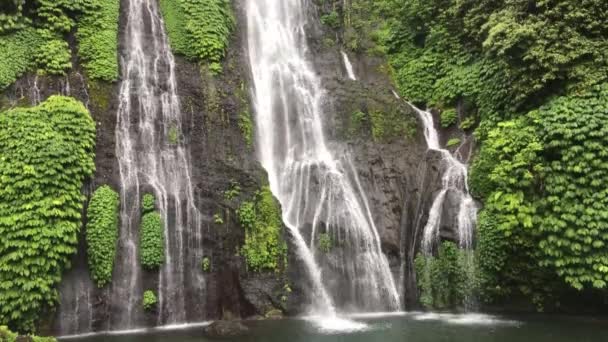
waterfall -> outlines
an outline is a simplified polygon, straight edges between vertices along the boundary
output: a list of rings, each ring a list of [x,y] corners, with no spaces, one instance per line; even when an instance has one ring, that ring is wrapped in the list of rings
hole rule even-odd
[[[439,137],[434,125],[432,114],[427,111],[421,110],[410,104],[418,113],[424,126],[424,135],[429,149],[441,153],[444,170],[442,178],[442,189],[435,198],[431,207],[427,223],[423,231],[422,248],[423,252],[428,254],[432,253],[433,246],[439,239],[441,220],[445,201],[448,195],[455,196],[459,204],[457,220],[457,225],[459,244],[462,249],[472,249],[474,232],[476,223],[477,211],[477,207],[468,189],[468,173],[467,166],[454,157],[449,151],[440,148]]]
[[[344,64],[349,78],[352,80],[357,80],[352,64],[347,54],[343,51],[341,51],[341,53],[343,57]]]
[[[204,281],[200,264],[202,257],[201,218],[195,206],[190,169],[190,160],[177,91],[174,57],[171,52],[156,0],[126,0],[127,23],[124,32],[124,45],[122,55],[122,81],[120,87],[116,129],[116,153],[120,170],[121,226],[111,299],[112,329],[125,329],[141,325],[142,310],[141,299],[143,290],[158,290],[158,325],[186,322],[186,300],[190,307],[198,302],[198,298],[185,298],[185,286],[194,287],[195,293],[202,295]],[[140,200],[144,192],[151,192],[155,195],[158,209],[164,222],[165,244],[165,262],[160,271],[157,289],[151,289],[149,284],[143,284],[138,252],[141,209]]]
[[[312,314],[333,315],[334,311],[387,311],[400,309],[400,300],[387,260],[381,249],[381,243],[367,200],[347,150],[335,141],[331,150],[324,134],[322,119],[327,115],[321,110],[325,95],[316,72],[307,57],[309,53],[306,41],[307,8],[309,0],[248,0],[247,7],[249,59],[253,78],[253,91],[260,161],[268,174],[271,189],[282,205],[284,221],[295,242],[298,256],[304,261],[312,286]],[[330,237],[333,245],[329,253],[323,252],[318,245],[321,235]]]

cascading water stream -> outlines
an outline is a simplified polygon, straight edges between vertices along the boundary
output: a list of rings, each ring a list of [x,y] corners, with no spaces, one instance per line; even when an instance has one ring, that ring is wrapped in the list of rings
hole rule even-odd
[[[431,207],[427,223],[423,230],[422,249],[425,254],[432,254],[433,245],[439,241],[440,226],[443,212],[444,204],[449,193],[456,198],[459,205],[457,220],[457,228],[460,247],[467,250],[472,249],[475,224],[476,226],[477,207],[468,189],[468,173],[467,166],[454,157],[449,151],[440,148],[438,133],[434,126],[432,114],[427,111],[421,110],[410,104],[418,113],[424,125],[424,135],[429,149],[441,153],[442,157],[442,163],[445,169],[442,178],[442,189],[435,198]]]
[[[184,323],[187,319],[185,283],[195,287],[196,293],[201,293],[204,282],[202,272],[198,266],[202,257],[201,217],[194,203],[193,187],[191,182],[189,154],[182,125],[182,114],[177,89],[174,58],[170,49],[156,0],[127,0],[126,4],[128,16],[125,31],[122,61],[122,72],[116,130],[116,153],[120,170],[121,190],[121,229],[118,255],[112,292],[112,329],[124,329],[139,326],[142,322],[136,321],[141,315],[141,298],[143,290],[150,289],[142,283],[141,267],[138,259],[139,231],[141,212],[140,200],[143,192],[152,192],[156,198],[156,204],[164,223],[165,245],[165,262],[160,272],[158,291],[159,307],[158,324]],[[189,304],[196,298],[188,298]]]
[[[329,148],[324,135],[322,104],[325,95],[316,72],[307,57],[308,52],[305,29],[309,2],[305,0],[248,0],[247,5],[249,57],[254,84],[254,100],[260,161],[268,173],[271,189],[282,205],[284,221],[294,239],[298,254],[305,264],[312,283],[312,314],[333,315],[335,310],[372,311],[390,311],[400,309],[400,299],[385,256],[381,250],[380,239],[373,220],[367,200],[347,151]],[[329,256],[318,249],[318,242],[321,234],[331,237],[334,246]]]
[[[341,52],[348,77],[352,80],[357,80],[356,74],[355,74],[353,66],[347,54],[343,51],[341,51]]]

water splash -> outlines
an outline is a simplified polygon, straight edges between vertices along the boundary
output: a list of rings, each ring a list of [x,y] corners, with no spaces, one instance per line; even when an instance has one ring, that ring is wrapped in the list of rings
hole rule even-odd
[[[185,282],[190,279],[189,285],[201,294],[204,281],[199,265],[202,257],[201,216],[195,206],[190,170],[190,160],[183,131],[182,119],[176,81],[174,57],[170,50],[157,2],[153,0],[127,0],[126,5],[128,14],[124,40],[125,46],[122,58],[122,80],[120,88],[116,130],[116,153],[120,170],[121,190],[121,228],[119,249],[112,292],[112,312],[116,314],[112,319],[112,328],[124,329],[142,325],[136,319],[141,316],[141,297],[144,287],[138,257],[138,246],[140,213],[140,199],[144,191],[154,193],[164,223],[165,235],[165,263],[160,272],[158,291],[159,304],[158,325],[186,322]],[[198,298],[188,298],[190,304]]]
[[[352,63],[351,63],[349,58],[347,54],[343,51],[341,51],[341,53],[343,57],[344,64],[347,72],[348,77],[352,80],[357,80]]]
[[[333,315],[335,305],[339,310],[368,311],[399,310],[399,296],[386,259],[381,250],[380,239],[371,214],[367,200],[347,151],[340,146],[330,149],[324,135],[322,120],[325,115],[321,108],[325,95],[316,72],[307,58],[308,50],[305,31],[308,0],[252,0],[247,2],[249,58],[254,82],[254,100],[260,159],[268,174],[272,191],[282,204],[284,221],[294,238],[298,254],[306,266],[313,286],[311,311],[316,314]],[[318,249],[317,242],[322,233],[333,239],[334,249],[327,255]]]

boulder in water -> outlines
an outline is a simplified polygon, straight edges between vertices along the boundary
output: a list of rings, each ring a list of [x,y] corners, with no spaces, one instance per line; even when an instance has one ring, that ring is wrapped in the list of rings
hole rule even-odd
[[[216,321],[211,324],[203,329],[205,336],[213,338],[224,337],[229,337],[240,336],[246,334],[250,329],[239,321]]]

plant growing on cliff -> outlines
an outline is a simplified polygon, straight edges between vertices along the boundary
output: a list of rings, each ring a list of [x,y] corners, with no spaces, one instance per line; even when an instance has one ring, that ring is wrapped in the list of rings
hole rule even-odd
[[[159,268],[165,262],[165,239],[161,215],[157,212],[151,212],[144,214],[141,220],[140,245],[140,261],[143,267],[151,270]]]
[[[215,74],[220,73],[222,68],[220,64],[225,55],[231,33],[233,29],[235,20],[232,11],[231,2],[227,0],[161,0],[160,3],[171,44],[174,51],[185,56],[208,64],[210,71]]]
[[[204,257],[201,263],[202,270],[206,273],[210,271],[211,267],[211,263],[209,257]]]
[[[447,109],[449,110],[443,110],[440,115],[440,119],[441,125],[444,129],[445,128],[449,127],[457,123],[458,117],[456,110],[452,109]]]
[[[252,201],[244,202],[237,211],[238,218],[241,225],[245,230],[245,243],[241,249],[241,254],[245,257],[248,267],[254,271],[273,270],[278,270],[286,255],[287,247],[282,238],[282,229],[283,225],[280,207],[278,203],[272,194],[268,186],[264,186],[261,190],[257,191]]]
[[[0,36],[0,91],[14,82],[29,69],[35,65],[35,55],[39,45],[41,44],[41,38],[35,29],[28,27],[6,35]]]
[[[39,106],[31,108],[17,108],[0,114],[0,237],[0,306],[0,322],[22,332],[33,331],[41,311],[46,307],[54,305],[58,299],[55,287],[60,281],[62,273],[76,249],[84,199],[81,193],[82,184],[94,171],[95,124],[86,108],[79,102],[70,98],[53,96]]]
[[[325,253],[329,253],[333,247],[333,242],[329,234],[325,233],[321,233],[318,237],[318,244],[319,250],[320,250]]]
[[[142,304],[144,309],[149,311],[150,310],[154,309],[158,301],[156,295],[153,291],[149,290],[148,290],[144,292],[143,297]]]
[[[156,206],[156,200],[154,195],[150,193],[145,193],[142,199],[142,213],[144,214],[149,213],[155,210]]]
[[[89,267],[91,271],[91,274],[98,287],[102,287],[111,281],[116,253],[116,247],[118,236],[118,225],[119,195],[112,189],[109,186],[105,185],[97,189],[94,193],[87,209],[87,217],[86,236]]]
[[[415,264],[416,276],[418,287],[421,293],[420,298],[423,305],[428,308],[437,309],[455,308],[463,305],[467,295],[471,290],[467,284],[468,281],[466,272],[462,272],[467,267],[464,263],[465,255],[466,251],[459,250],[455,243],[448,241],[443,241],[440,246],[436,256],[427,256],[421,253],[415,258]]]

